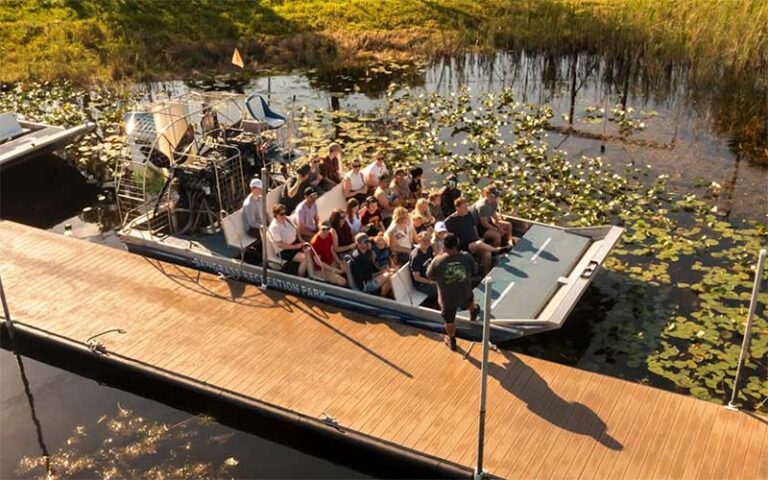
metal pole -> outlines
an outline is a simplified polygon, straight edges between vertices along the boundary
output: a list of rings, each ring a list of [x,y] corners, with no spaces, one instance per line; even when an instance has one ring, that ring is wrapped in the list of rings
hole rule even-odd
[[[748,353],[751,336],[751,328],[760,290],[767,252],[765,249],[762,249],[759,254],[756,270],[756,274],[747,318],[747,323],[745,329],[738,365],[731,398],[726,408],[733,410],[739,410],[735,403],[738,390],[739,381],[741,373],[746,357]]]
[[[2,282],[2,278],[0,276],[0,300],[2,304],[4,314],[5,322],[7,325],[8,330],[10,339],[13,345],[14,337],[14,328],[11,317]]]
[[[485,474],[483,470],[484,442],[485,430],[486,404],[487,390],[487,369],[489,350],[491,310],[492,287],[493,281],[491,276],[487,276],[484,280],[485,288],[485,292],[483,314],[483,341],[481,371],[481,384],[479,413],[477,462],[475,472],[475,479],[478,480],[484,478]]]
[[[267,288],[267,280],[268,260],[267,247],[266,243],[268,240],[267,230],[268,226],[268,221],[266,202],[266,197],[269,192],[269,185],[268,170],[265,165],[261,170],[262,192],[261,210],[262,224],[261,228],[262,254],[262,279],[261,288]]]

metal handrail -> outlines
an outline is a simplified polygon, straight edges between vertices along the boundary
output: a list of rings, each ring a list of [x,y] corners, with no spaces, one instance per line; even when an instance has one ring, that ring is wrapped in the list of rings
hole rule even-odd
[[[726,408],[730,410],[739,410],[735,403],[738,392],[738,388],[740,377],[749,349],[753,319],[757,303],[761,285],[767,252],[766,249],[762,249],[759,253],[754,284],[750,302],[742,345],[731,398]]]
[[[487,375],[490,337],[490,326],[492,313],[491,302],[493,283],[492,277],[490,275],[484,278],[485,291],[484,294],[483,321],[483,342],[481,366],[481,384],[479,408],[478,439],[478,446],[476,464],[474,475],[474,480],[480,480],[487,478],[487,474],[483,469],[486,412],[487,388]]]

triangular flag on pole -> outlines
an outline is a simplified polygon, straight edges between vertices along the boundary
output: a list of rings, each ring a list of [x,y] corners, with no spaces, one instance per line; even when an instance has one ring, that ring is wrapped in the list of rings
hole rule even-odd
[[[235,48],[231,61],[233,64],[241,68],[244,68],[244,62],[240,54],[239,49]]]

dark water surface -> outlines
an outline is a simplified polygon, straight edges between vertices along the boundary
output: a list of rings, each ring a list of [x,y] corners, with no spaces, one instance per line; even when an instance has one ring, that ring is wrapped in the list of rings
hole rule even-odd
[[[0,421],[2,428],[0,435],[0,478],[40,476],[46,469],[19,470],[19,461],[25,457],[39,457],[46,451],[56,456],[69,454],[74,462],[78,457],[92,459],[95,467],[71,472],[79,478],[96,477],[113,467],[124,476],[158,466],[169,472],[182,472],[194,463],[204,464],[214,472],[230,458],[238,462],[225,471],[234,478],[277,478],[306,477],[341,478],[370,478],[362,473],[249,433],[243,432],[142,397],[100,384],[94,381],[25,357],[18,357],[6,350],[0,350],[0,371],[2,378]],[[118,419],[126,423],[125,429],[130,430],[127,423],[140,418],[147,424],[173,426],[185,421],[183,429],[176,427],[165,434],[159,452],[153,454],[147,447],[134,457],[114,458],[120,448],[132,442],[140,443],[142,436],[138,428],[124,433],[107,425],[109,420]],[[78,435],[78,429],[82,429],[86,435]]]
[[[362,449],[232,404],[220,402],[127,372],[95,365],[89,355],[79,356],[52,348],[41,352],[38,344],[30,345],[16,341],[23,355],[17,355],[5,349],[0,350],[0,425],[0,478],[41,478],[51,471],[55,478],[138,478],[148,475],[159,478],[435,478],[445,474],[380,453]],[[67,365],[71,372],[48,364]],[[6,338],[5,348],[11,348]]]

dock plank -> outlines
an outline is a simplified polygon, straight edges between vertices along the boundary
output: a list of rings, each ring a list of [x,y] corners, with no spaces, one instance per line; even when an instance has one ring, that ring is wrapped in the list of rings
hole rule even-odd
[[[109,351],[138,364],[148,364],[177,375],[281,407],[310,418],[332,415],[342,428],[377,438],[384,442],[471,468],[475,460],[480,347],[475,346],[469,354],[449,352],[439,335],[345,311],[191,270],[0,220],[0,269],[13,315],[25,333],[47,332],[81,343],[94,334],[109,328],[122,328],[127,334],[99,337]],[[768,421],[763,417],[725,411],[722,406],[506,351],[490,353],[485,468],[494,475],[533,478],[768,478]],[[471,343],[459,341],[464,350]]]

